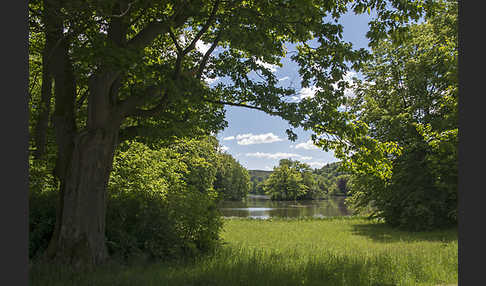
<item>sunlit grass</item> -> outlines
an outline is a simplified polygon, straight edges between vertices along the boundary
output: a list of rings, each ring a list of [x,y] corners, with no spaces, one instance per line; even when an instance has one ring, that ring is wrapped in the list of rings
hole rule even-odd
[[[371,285],[427,285],[456,284],[458,272],[457,253],[457,229],[428,232],[413,233],[391,229],[382,224],[359,218],[335,218],[333,219],[292,219],[264,220],[236,219],[226,220],[222,237],[225,244],[215,254],[200,258],[194,262],[176,263],[158,263],[146,264],[136,263],[131,266],[107,265],[82,275],[71,274],[65,270],[37,264],[31,274],[31,285]]]

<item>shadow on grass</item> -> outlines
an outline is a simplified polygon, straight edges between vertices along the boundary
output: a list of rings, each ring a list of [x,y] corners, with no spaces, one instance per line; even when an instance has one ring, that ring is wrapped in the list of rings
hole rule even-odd
[[[393,242],[417,242],[421,241],[440,242],[446,243],[458,240],[457,227],[445,229],[446,230],[439,230],[416,232],[403,231],[389,226],[383,223],[373,223],[371,224],[357,224],[353,225],[352,233],[355,235],[365,236],[377,242],[384,242],[388,243]]]
[[[121,286],[136,285],[149,286],[153,285],[190,286],[210,285],[215,286],[251,285],[258,286],[276,285],[283,286],[308,285],[346,285],[381,286],[404,285],[418,285],[419,280],[428,280],[433,278],[424,272],[423,268],[413,270],[407,269],[409,262],[399,266],[392,264],[393,258],[386,253],[373,258],[339,256],[331,253],[322,254],[315,257],[290,257],[281,253],[225,248],[216,255],[204,257],[195,262],[189,263],[160,263],[126,266],[114,265],[102,266],[91,272],[75,273],[49,265],[37,265],[30,274],[30,285],[47,285],[51,286],[64,285],[76,285],[80,286],[89,285],[103,286],[108,285]],[[437,283],[429,283],[425,285],[434,285],[444,281]]]
[[[70,285],[85,286],[90,285],[103,286],[107,285],[120,286],[128,286],[135,285],[148,286],[152,285],[163,286],[167,285],[176,286],[232,286],[236,285],[241,286],[249,285],[256,286],[265,286],[275,285],[284,286],[307,285],[311,286],[324,285],[353,285],[386,286],[399,285],[393,282],[386,282],[395,279],[377,275],[383,267],[367,265],[359,262],[342,261],[338,263],[310,263],[301,267],[290,267],[286,265],[263,264],[251,260],[241,260],[235,263],[218,263],[205,266],[199,264],[174,267],[161,264],[156,264],[144,267],[140,266],[131,268],[111,267],[105,267],[91,273],[74,273],[68,270],[52,270],[36,271],[30,279],[30,285],[47,285],[51,286],[64,285]],[[374,279],[378,280],[383,279],[385,282],[377,281],[370,281],[369,277],[374,275],[369,272],[375,272]]]

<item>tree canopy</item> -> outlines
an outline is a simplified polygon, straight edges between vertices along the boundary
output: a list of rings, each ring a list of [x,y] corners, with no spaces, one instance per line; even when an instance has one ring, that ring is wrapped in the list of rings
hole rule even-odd
[[[275,167],[271,175],[263,182],[263,189],[266,194],[270,195],[272,200],[297,200],[312,197],[312,193],[316,192],[316,183],[311,168],[307,164],[287,159],[283,159],[279,161],[279,166]]]
[[[216,174],[216,179],[214,183],[214,187],[216,191],[220,194],[220,199],[231,200],[240,200],[246,197],[246,196],[250,190],[250,176],[247,170],[236,160],[229,154],[225,153],[219,154],[218,170]]]
[[[458,89],[457,64],[457,1],[439,1],[436,13],[425,18],[423,23],[410,25],[404,30],[400,38],[386,37],[373,48],[372,58],[361,67],[366,79],[356,81],[355,97],[349,98],[346,105],[348,109],[341,113],[348,119],[338,139],[327,139],[321,131],[320,145],[333,149],[353,174],[352,187],[354,207],[364,209],[371,207],[374,216],[382,217],[390,224],[416,230],[449,225],[457,222],[457,134],[458,130],[457,115]]]

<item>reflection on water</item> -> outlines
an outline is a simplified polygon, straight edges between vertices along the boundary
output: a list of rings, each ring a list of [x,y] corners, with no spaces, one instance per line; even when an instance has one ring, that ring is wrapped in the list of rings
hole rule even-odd
[[[332,197],[328,199],[322,200],[288,201],[273,201],[269,199],[269,196],[259,195],[248,195],[245,201],[224,201],[220,203],[219,207],[224,217],[245,217],[256,218],[285,217],[319,217],[342,216],[347,216],[352,214],[350,210],[348,210],[344,204],[344,197]]]

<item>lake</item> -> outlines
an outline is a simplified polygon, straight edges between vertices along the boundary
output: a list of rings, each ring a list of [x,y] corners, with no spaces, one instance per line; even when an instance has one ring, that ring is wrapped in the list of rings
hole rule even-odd
[[[299,217],[321,217],[344,216],[350,216],[352,213],[344,204],[345,197],[331,197],[327,199],[321,200],[284,201],[271,201],[268,196],[264,195],[248,195],[246,199],[242,201],[223,201],[218,205],[224,217],[244,217],[265,219],[273,217],[288,217],[292,218]]]

